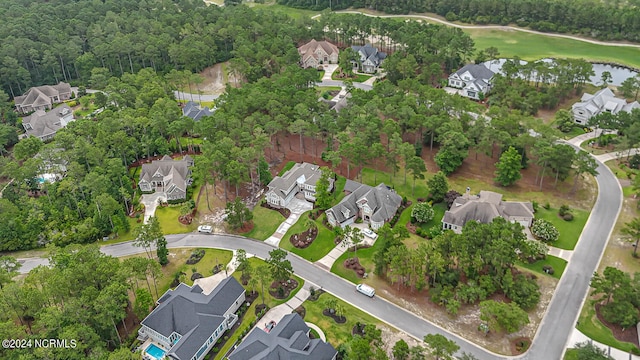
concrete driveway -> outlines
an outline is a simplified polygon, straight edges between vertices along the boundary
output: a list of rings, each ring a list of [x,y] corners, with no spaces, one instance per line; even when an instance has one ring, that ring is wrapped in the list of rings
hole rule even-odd
[[[156,192],[152,194],[145,194],[141,196],[140,201],[145,207],[144,222],[146,224],[151,216],[155,216],[154,215],[160,199],[163,203],[167,201],[167,195],[163,192]]]
[[[305,200],[294,197],[289,203],[289,204],[285,207],[291,211],[290,216],[282,222],[274,233],[267,239],[264,241],[268,244],[278,247],[279,243],[290,227],[294,225],[298,221],[300,217],[304,212],[309,211],[313,209],[313,204]]]
[[[332,80],[332,74],[336,71],[339,66],[338,64],[326,64],[328,65],[324,65],[325,72],[322,79],[323,81],[326,80]]]

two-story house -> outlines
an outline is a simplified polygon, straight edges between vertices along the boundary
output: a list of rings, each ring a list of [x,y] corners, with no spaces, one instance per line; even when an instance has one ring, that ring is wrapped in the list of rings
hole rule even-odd
[[[315,202],[316,185],[322,174],[321,168],[317,165],[304,162],[305,163],[297,163],[290,169],[281,176],[276,176],[268,185],[268,190],[266,194],[267,203],[273,207],[278,208],[283,208],[287,206],[293,197],[301,193],[307,201]],[[329,178],[329,191],[333,190],[334,178]]]
[[[187,187],[192,183],[190,167],[194,165],[193,159],[188,155],[184,156],[181,160],[175,160],[166,154],[162,159],[152,161],[151,163],[143,164],[141,170],[138,184],[141,191],[148,192],[156,192],[160,191],[166,193],[168,200],[174,200],[185,199]]]
[[[52,109],[54,104],[60,103],[70,99],[72,91],[70,85],[64,82],[61,82],[56,85],[46,85],[30,88],[24,95],[15,97],[15,106],[17,111],[24,114],[38,110],[46,111]]]
[[[350,192],[341,202],[326,211],[327,220],[333,226],[337,226],[344,227],[355,222],[357,218],[361,218],[364,223],[369,223],[371,228],[376,230],[382,227],[385,222],[389,221],[394,217],[402,202],[402,198],[393,190],[382,183],[375,187],[370,186],[351,181],[347,181],[345,187],[345,191]]]
[[[182,283],[173,290],[168,290],[157,302],[158,306],[141,322],[141,327],[138,332],[140,340],[151,344],[147,346],[173,360],[202,360],[226,330],[231,328],[239,318],[235,313],[245,300],[245,290],[237,280],[231,276],[224,279],[210,294],[205,294],[197,284],[192,287]]]
[[[368,73],[373,74],[377,71],[382,62],[386,57],[386,53],[378,51],[378,49],[374,47],[373,48],[371,44],[367,44],[363,46],[354,46],[350,47],[359,55],[359,60],[353,64],[358,70],[364,73]]]
[[[495,73],[489,69],[483,64],[468,64],[449,76],[448,81],[448,85],[454,88],[461,89],[460,95],[477,100],[481,100],[481,96],[487,94],[491,88],[491,81]]]
[[[31,136],[38,137],[40,140],[45,141],[51,140],[59,130],[67,126],[69,122],[74,121],[73,113],[70,107],[66,104],[63,104],[50,111],[46,112],[44,110],[38,109],[32,114],[23,118],[22,123],[26,136]]]
[[[326,64],[334,64],[338,63],[339,49],[335,45],[325,41],[317,41],[313,38],[311,41],[299,47],[298,50],[301,58],[300,62],[303,68],[318,68],[319,65]]]
[[[593,94],[584,93],[580,101],[572,105],[572,114],[575,123],[581,125],[587,125],[591,118],[603,112],[608,112],[614,115],[622,111],[630,113],[635,109],[640,109],[640,104],[636,101],[628,103],[623,99],[615,97],[614,93],[608,88],[604,88]]]

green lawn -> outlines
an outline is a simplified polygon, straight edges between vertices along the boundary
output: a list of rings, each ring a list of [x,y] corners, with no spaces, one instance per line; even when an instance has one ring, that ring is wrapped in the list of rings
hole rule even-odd
[[[291,168],[297,163],[293,161],[289,161],[278,174],[278,176],[282,176],[285,172],[291,169]]]
[[[326,336],[329,343],[336,347],[341,344],[349,341],[352,337],[352,330],[356,323],[383,325],[380,321],[349,304],[335,297],[328,293],[323,293],[317,301],[306,301],[302,304],[306,309],[305,321],[315,324],[322,329]],[[338,324],[333,319],[322,314],[325,307],[324,304],[328,299],[336,299],[338,304],[344,308],[345,316],[347,320],[344,324]],[[363,295],[362,301],[372,301]]]
[[[577,349],[568,349],[565,354],[564,359],[565,360],[578,360],[578,354]]]
[[[567,261],[563,259],[554,256],[548,255],[544,260],[540,260],[536,262],[531,264],[519,261],[517,265],[535,272],[540,274],[544,276],[551,276],[557,279],[560,279],[567,265]],[[543,271],[543,266],[550,265],[554,270],[554,275],[549,275]]]
[[[500,56],[508,58],[518,56],[525,60],[537,60],[543,58],[581,58],[592,61],[619,63],[637,68],[640,67],[640,48],[597,45],[575,40],[526,33],[511,30],[479,29],[472,30],[463,30],[471,36],[475,43],[476,49],[484,49],[491,46],[497,47],[500,52]]]
[[[557,241],[550,245],[567,250],[573,250],[581,234],[590,212],[576,209],[571,209],[575,219],[571,221],[565,221],[557,215],[558,209],[556,208],[544,209],[541,205],[535,215],[536,218],[541,218],[550,221],[558,230],[560,235]]]
[[[427,198],[428,192],[428,188],[425,180],[416,180],[415,192],[412,191],[413,180],[411,174],[407,173],[407,180],[405,185],[404,180],[404,170],[397,171],[395,178],[392,174],[381,171],[368,168],[362,168],[362,178],[361,182],[371,186],[376,186],[382,182],[395,189],[400,196],[405,196],[414,202],[416,198],[421,197]],[[427,179],[434,175],[427,172],[424,173]]]
[[[440,202],[442,203],[433,204],[434,216],[432,220],[426,223],[420,224],[418,225],[424,230],[428,230],[437,225],[442,227],[442,219],[444,215],[447,210],[447,206],[445,202]],[[402,214],[404,217],[406,212],[410,219],[411,211],[415,204],[412,204],[413,205]]]
[[[343,266],[344,261],[354,256],[354,253],[347,251],[338,258],[334,263],[331,269],[331,272],[355,284],[367,282],[367,279],[364,280],[359,278],[353,270],[347,269]],[[373,261],[373,256],[380,246],[381,241],[376,241],[372,247],[368,248],[358,249],[356,254],[360,263],[365,269],[366,273],[372,273],[375,265]]]
[[[373,76],[361,74],[354,74],[353,77],[349,78],[351,80],[355,83],[356,82],[360,83],[364,82],[372,77]],[[337,71],[332,74],[332,80],[345,80],[345,78],[341,78],[336,75],[338,75],[338,71]]]
[[[255,310],[256,306],[262,303],[262,299],[260,296],[253,302],[235,333],[231,335],[224,347],[222,347],[214,359],[221,359],[223,355],[227,352],[240,336],[240,334],[244,329],[249,327],[252,321],[256,320]],[[289,300],[302,288],[304,281],[296,276],[292,276],[298,281],[298,288],[294,291],[285,299],[276,299],[271,296],[268,291],[265,291],[265,304],[272,308]],[[255,268],[266,263],[264,261],[256,258],[249,258],[249,263]],[[236,278],[239,282],[240,280],[241,272],[234,272],[232,276]],[[249,293],[252,289],[246,286],[245,287]],[[260,291],[259,286],[255,291]]]
[[[310,18],[316,15],[320,14],[320,12],[316,11],[299,9],[271,3],[261,4],[252,2],[247,5],[259,9],[263,9],[285,13],[289,16],[294,19],[306,18]]]
[[[171,207],[171,206],[164,207],[160,206],[156,209],[155,214],[159,221],[164,234],[176,234],[192,232],[196,229],[198,225],[194,222],[189,225],[184,225],[179,222],[178,219],[180,215],[180,205]]]
[[[261,240],[265,240],[271,236],[276,231],[278,227],[285,219],[278,211],[272,210],[256,204],[253,211],[253,219],[254,227],[250,232],[241,235],[251,238]]]
[[[615,339],[611,331],[598,320],[596,315],[593,300],[587,299],[581,312],[578,324],[576,328],[584,334],[595,341],[620,349],[626,352],[634,350],[639,351],[633,344],[629,343],[621,342]]]
[[[280,247],[286,250],[294,253],[302,257],[311,262],[319,260],[331,251],[335,246],[334,241],[335,235],[333,231],[325,227],[322,222],[325,215],[322,215],[316,220],[314,222],[319,230],[317,237],[307,248],[303,249],[296,248],[290,241],[290,237],[295,234],[307,230],[307,229],[304,225],[307,218],[307,213],[304,213],[295,225],[291,227],[282,239],[280,243]]]
[[[344,187],[346,183],[346,178],[342,176],[337,176],[337,179],[334,184],[333,200],[333,204],[336,204],[340,202],[345,196],[344,191]]]
[[[198,264],[190,265],[186,264],[186,261],[195,248],[178,248],[176,249],[169,249],[169,263],[162,268],[162,275],[157,281],[158,296],[162,296],[169,288],[174,279],[174,275],[180,271],[186,273],[181,281],[188,285],[192,285],[193,283],[190,278],[192,274],[191,269],[195,267],[205,278],[212,275],[211,271],[215,264],[222,264],[225,268],[232,257],[232,252],[227,250],[213,249],[205,249],[205,255]],[[132,257],[146,257],[147,255],[142,248],[143,253],[119,258],[122,260]],[[146,283],[144,280],[139,282],[140,286],[146,287]],[[155,290],[151,283],[152,292],[155,300]],[[152,281],[150,277],[149,281]]]

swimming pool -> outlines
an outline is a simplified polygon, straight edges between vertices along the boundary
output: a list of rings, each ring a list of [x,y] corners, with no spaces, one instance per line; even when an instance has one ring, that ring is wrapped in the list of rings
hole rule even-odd
[[[146,353],[159,360],[163,359],[164,356],[166,352],[158,347],[154,344],[150,344],[146,349]]]

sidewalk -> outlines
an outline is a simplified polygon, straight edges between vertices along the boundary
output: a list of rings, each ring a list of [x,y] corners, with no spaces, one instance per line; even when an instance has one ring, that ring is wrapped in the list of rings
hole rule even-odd
[[[596,342],[590,339],[585,335],[578,330],[574,329],[568,342],[566,347],[569,349],[573,347],[577,343],[587,341],[591,342],[598,347],[605,350],[613,359],[618,360],[640,360],[640,356],[633,355],[625,352],[621,350]]]
[[[548,256],[549,255],[551,255],[556,257],[561,258],[569,262],[571,259],[573,252],[572,250],[566,250],[554,247],[549,246]]]
[[[612,160],[624,157],[631,156],[635,155],[640,153],[640,148],[632,148],[634,149],[620,150],[622,151],[612,152],[608,153],[599,155],[594,155],[595,158],[603,163]]]
[[[279,322],[285,315],[290,314],[304,302],[310,296],[310,288],[312,287],[319,288],[306,281],[302,288],[288,301],[269,310],[254,327],[263,330],[267,324],[271,321]],[[306,322],[307,325],[317,331],[323,341],[327,341],[324,333],[317,325]]]

